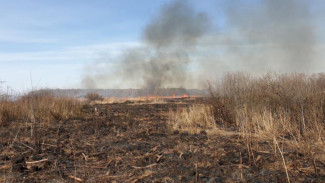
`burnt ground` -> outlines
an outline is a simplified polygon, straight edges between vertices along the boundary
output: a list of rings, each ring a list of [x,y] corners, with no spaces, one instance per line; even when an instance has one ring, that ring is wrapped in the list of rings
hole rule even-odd
[[[280,154],[274,155],[272,148],[272,143],[267,141],[263,142],[253,141],[249,149],[244,138],[235,133],[229,135],[217,134],[207,134],[205,130],[198,134],[189,134],[185,132],[173,131],[168,124],[168,111],[190,106],[190,104],[169,102],[160,104],[126,102],[126,103],[88,105],[83,106],[83,115],[78,119],[42,124],[40,128],[36,129],[38,133],[38,140],[30,139],[31,133],[30,125],[24,121],[12,122],[8,128],[1,127],[0,142],[0,177],[2,182],[286,182],[287,178]],[[325,182],[325,166],[324,162],[312,160],[299,152],[283,149],[283,153],[291,182]]]

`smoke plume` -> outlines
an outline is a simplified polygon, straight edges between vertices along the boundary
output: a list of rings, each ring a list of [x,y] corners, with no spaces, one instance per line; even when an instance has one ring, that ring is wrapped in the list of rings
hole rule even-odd
[[[87,72],[83,79],[84,87],[99,88],[108,87],[121,88],[121,83],[125,86],[140,88],[145,88],[150,92],[163,87],[184,87],[193,88],[197,87],[206,80],[214,80],[218,74],[233,71],[244,71],[258,74],[271,71],[280,72],[314,72],[325,66],[321,61],[321,50],[316,41],[314,18],[310,10],[310,1],[300,0],[290,0],[224,1],[216,5],[216,12],[208,12],[217,14],[213,17],[219,17],[212,21],[206,13],[198,12],[186,1],[177,0],[163,6],[159,12],[143,30],[141,46],[124,51],[118,60],[106,60],[95,64],[103,67]],[[318,45],[318,53],[314,50]]]
[[[163,87],[182,87],[187,79],[187,65],[191,60],[188,54],[189,51],[193,51],[197,45],[197,41],[202,37],[208,28],[210,23],[207,17],[204,13],[198,13],[194,11],[186,1],[175,1],[175,2],[165,5],[161,10],[157,16],[153,18],[151,22],[146,26],[143,32],[143,47],[130,49],[123,54],[120,62],[117,66],[117,68],[113,75],[125,81],[136,82],[136,86],[148,89],[149,92],[153,92],[155,89]],[[92,83],[97,82],[99,78],[97,74],[97,77],[91,76],[84,77],[84,82],[86,85],[94,87]]]
[[[251,67],[258,71],[273,70],[279,72],[305,72],[311,70],[313,66],[313,53],[315,42],[315,37],[313,21],[308,1],[300,0],[264,0],[260,3],[244,2],[242,1],[238,2],[228,1],[225,7],[226,16],[228,21],[228,25],[235,33],[239,39],[233,42],[233,45],[228,47],[228,53],[238,57],[236,59],[241,59],[246,67]],[[247,50],[248,46],[252,49]],[[228,39],[233,41],[233,38]]]

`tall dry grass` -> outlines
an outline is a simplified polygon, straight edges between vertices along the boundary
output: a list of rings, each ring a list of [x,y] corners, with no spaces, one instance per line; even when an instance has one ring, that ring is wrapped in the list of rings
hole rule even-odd
[[[228,73],[219,81],[214,85],[210,85],[210,89],[211,97],[210,102],[213,107],[213,114],[217,124],[229,127],[233,127],[245,134],[252,133],[256,136],[268,138],[277,138],[279,137],[295,141],[297,145],[301,145],[302,149],[308,145],[309,147],[316,144],[323,146],[325,143],[325,73],[308,75],[299,73],[285,74],[280,74],[270,73],[263,76],[254,76],[244,73]]]
[[[70,119],[81,115],[81,106],[78,101],[70,98],[61,97],[59,98],[55,97],[50,93],[42,91],[35,92],[31,92],[23,96],[17,100],[13,101],[6,99],[2,99],[0,102],[0,125],[3,126],[8,125],[8,124],[17,120],[35,121],[39,121],[45,123],[52,121],[63,120]]]
[[[185,131],[191,133],[199,133],[203,130],[212,129],[214,129],[216,126],[214,118],[211,107],[212,106],[200,104],[202,105],[197,104],[199,105],[194,105],[189,108],[183,108],[179,109],[176,111],[170,111],[169,115],[170,117],[169,121],[171,125],[174,130]]]

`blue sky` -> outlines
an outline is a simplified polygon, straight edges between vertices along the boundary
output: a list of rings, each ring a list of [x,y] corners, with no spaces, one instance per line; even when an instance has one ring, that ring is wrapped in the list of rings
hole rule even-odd
[[[87,67],[97,61],[104,57],[108,58],[117,56],[124,50],[141,44],[141,32],[149,21],[154,17],[161,6],[172,0],[156,0],[152,1],[144,0],[121,0],[117,1],[111,0],[95,0],[91,1],[81,0],[57,0],[53,1],[47,0],[15,0],[11,1],[5,0],[0,0],[0,80],[6,81],[2,88],[10,87],[19,92],[29,90],[32,88],[42,88],[46,87],[55,88],[76,88],[80,87],[80,80]],[[219,6],[223,1],[194,1],[189,1],[197,10],[206,12],[219,32],[226,25],[224,15]],[[321,13],[324,6],[317,6],[323,2],[311,7],[316,15],[324,15]],[[318,31],[324,30],[323,27],[324,16],[318,16],[317,21]],[[261,0],[255,0],[251,5],[258,4]],[[320,41],[325,37],[319,37]]]
[[[100,54],[113,54],[122,48],[135,44],[139,39],[140,33],[143,26],[154,12],[163,2],[158,0],[153,3],[129,1],[83,1],[77,0],[66,1],[62,0],[50,1],[31,0],[31,1],[19,0],[21,1],[1,1],[0,12],[0,79],[6,81],[7,85],[18,90],[28,90],[31,86],[36,87],[78,87],[79,78],[84,69],[84,64],[96,60]]]
[[[6,81],[6,85],[19,91],[28,90],[33,86],[34,88],[49,87],[59,87],[61,88],[78,87],[81,75],[87,65],[98,59],[104,55],[113,56],[119,53],[124,49],[138,44],[143,28],[159,9],[164,4],[170,1],[160,0],[151,1],[143,0],[139,1],[123,0],[116,1],[110,0],[96,0],[92,1],[80,0],[57,0],[53,1],[45,0],[18,0],[12,1],[0,0],[0,80]],[[212,2],[208,2],[200,5],[202,3],[195,3],[202,9],[209,9]]]

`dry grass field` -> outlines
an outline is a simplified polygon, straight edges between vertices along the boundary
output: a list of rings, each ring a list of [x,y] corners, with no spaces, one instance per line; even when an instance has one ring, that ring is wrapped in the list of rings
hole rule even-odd
[[[296,74],[280,75],[272,74],[256,77],[240,73],[226,74],[218,83],[210,85],[210,96],[203,98],[180,98],[164,100],[139,99],[125,100],[102,99],[90,102],[67,98],[56,98],[45,92],[32,92],[15,101],[3,99],[0,104],[0,178],[2,182],[325,182],[325,74],[314,75]]]

